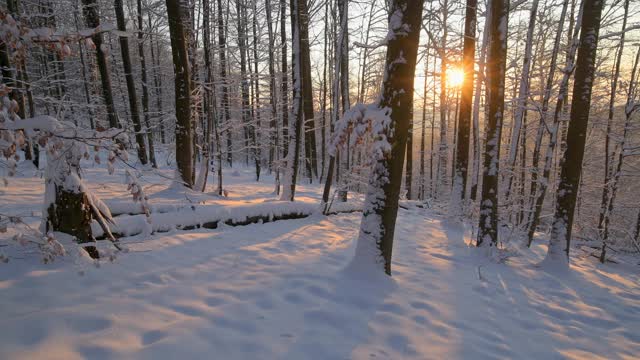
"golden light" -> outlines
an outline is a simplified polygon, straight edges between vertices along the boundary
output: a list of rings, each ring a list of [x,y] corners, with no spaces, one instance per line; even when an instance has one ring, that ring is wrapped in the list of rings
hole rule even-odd
[[[464,73],[462,69],[458,68],[451,68],[447,70],[447,84],[449,88],[456,88],[462,86],[464,79]]]

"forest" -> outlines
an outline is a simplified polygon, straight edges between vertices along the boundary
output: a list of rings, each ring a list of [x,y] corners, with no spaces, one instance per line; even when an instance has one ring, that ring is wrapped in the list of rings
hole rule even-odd
[[[634,359],[640,354],[640,193],[636,185],[640,178],[640,1],[621,0],[0,0],[0,359],[170,359],[179,358],[246,359],[582,359]]]

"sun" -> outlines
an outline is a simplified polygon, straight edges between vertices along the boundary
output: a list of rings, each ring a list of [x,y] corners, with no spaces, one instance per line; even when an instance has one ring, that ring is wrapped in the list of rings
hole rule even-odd
[[[451,68],[447,70],[447,84],[449,88],[457,88],[461,86],[462,86],[464,79],[464,73],[462,69],[458,68]]]

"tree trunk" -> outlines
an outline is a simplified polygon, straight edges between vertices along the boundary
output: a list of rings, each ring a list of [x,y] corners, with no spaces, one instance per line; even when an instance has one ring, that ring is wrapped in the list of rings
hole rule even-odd
[[[222,91],[221,109],[222,119],[221,123],[226,126],[227,154],[226,159],[229,166],[232,166],[232,139],[229,109],[230,104],[229,100],[227,72],[226,49],[225,25],[224,22],[222,0],[217,0],[218,12],[217,20],[218,32],[218,49],[220,60],[220,79]]]
[[[289,101],[288,94],[289,90],[288,83],[288,62],[287,47],[286,24],[286,0],[280,0],[280,32],[282,52],[281,55],[281,77],[282,75],[281,84],[281,109],[283,136],[283,152],[285,157],[288,155],[289,141],[288,131],[289,127]]]
[[[500,146],[504,109],[505,76],[508,17],[509,0],[491,0],[489,31],[491,39],[488,50],[487,69],[488,84],[487,88],[488,116],[485,122],[486,130],[486,137],[481,199],[480,206],[480,217],[477,238],[477,246],[485,246],[494,247],[498,245],[499,238],[498,229],[499,225],[498,202],[498,189]]]
[[[547,123],[548,110],[554,79],[556,65],[562,34],[562,29],[566,15],[569,0],[565,0],[563,4],[559,25],[556,35],[549,72],[547,77],[543,96],[541,113],[532,160],[533,171],[531,174],[531,183],[530,192],[532,204],[530,208],[530,214],[527,225],[528,247],[532,243],[534,234],[538,224],[546,191],[547,181],[543,181],[545,188],[538,196],[537,191],[537,183],[539,156],[542,139]],[[564,89],[568,87],[569,75],[571,74],[566,72],[561,83],[556,112],[562,107],[562,103],[566,101],[564,97],[565,92]],[[568,61],[567,65],[572,71],[577,45],[571,45],[571,57],[568,57]],[[552,152],[555,147],[557,139],[552,134],[547,150]],[[576,43],[578,31],[575,31],[572,38],[572,43]],[[543,178],[548,180],[548,174],[545,178],[543,172]]]
[[[180,5],[180,0],[166,0],[174,68],[175,85],[176,127],[175,135],[176,139],[176,162],[181,182],[190,189],[193,185],[193,134],[191,126],[191,106],[189,58],[187,48],[187,32],[183,22],[182,9]]]
[[[463,50],[463,67],[464,77],[461,92],[459,117],[457,135],[457,144],[455,167],[450,212],[455,216],[460,216],[462,213],[463,202],[465,198],[467,179],[469,156],[469,145],[471,126],[472,105],[474,74],[477,0],[467,0],[466,5]]]
[[[303,115],[302,72],[302,51],[294,51],[292,64],[293,72],[293,101],[292,118],[289,125],[289,148],[287,156],[287,164],[281,200],[294,201],[297,178],[303,122]],[[291,1],[291,19],[292,43],[300,49],[300,16],[299,1]]]
[[[380,109],[390,115],[389,127],[383,130],[392,149],[375,161],[370,176],[353,266],[362,266],[362,262],[375,264],[383,269],[387,275],[391,275],[391,262],[394,234],[407,138],[413,104],[414,80],[423,4],[423,0],[394,0],[390,3],[389,16],[389,32],[386,59],[386,72],[379,104]]]
[[[604,211],[604,216],[602,234],[602,240],[603,242],[600,260],[603,264],[605,262],[606,250],[608,243],[610,221],[618,188],[618,183],[620,179],[624,158],[627,154],[625,152],[625,146],[630,139],[630,136],[633,130],[633,126],[631,121],[633,116],[640,108],[640,104],[635,102],[635,97],[636,75],[638,65],[640,58],[640,48],[636,54],[635,60],[630,79],[626,104],[625,109],[625,121],[623,135],[620,144],[620,149],[617,158],[617,162],[612,174],[610,195],[607,200],[606,208]],[[625,1],[625,19],[627,12],[629,1]]]
[[[109,65],[106,58],[102,35],[101,33],[97,33],[92,36],[92,40],[96,48],[96,58],[101,79],[102,90],[102,94],[107,110],[109,126],[113,128],[121,126],[116,113],[113,98]],[[100,22],[98,4],[96,0],[82,0],[83,8],[83,15],[85,19],[86,26],[93,29],[100,26]]]
[[[609,194],[611,187],[610,180],[612,173],[611,165],[612,153],[610,144],[616,94],[620,72],[621,61],[624,49],[625,37],[625,33],[627,21],[629,4],[629,0],[625,0],[624,5],[624,11],[619,46],[616,56],[614,73],[611,83],[611,89],[606,130],[605,141],[605,152],[604,181],[600,209],[598,225],[598,231],[603,241],[606,241],[604,232],[605,220],[609,199]],[[604,247],[603,252],[604,255]]]
[[[137,146],[138,157],[143,166],[147,164],[148,158],[141,123],[137,98],[136,90],[133,78],[131,60],[129,49],[128,36],[119,36],[122,60],[127,89],[130,108]],[[127,32],[123,4],[123,0],[114,0],[114,4],[117,21],[117,27],[119,31],[125,33]]]
[[[531,7],[527,34],[525,44],[525,49],[522,72],[520,80],[513,127],[511,139],[511,144],[508,155],[506,179],[507,187],[504,199],[509,203],[513,181],[513,175],[515,168],[522,129],[523,119],[526,112],[527,100],[529,96],[531,61],[531,56],[533,45],[533,37],[537,16],[537,12],[539,0],[533,0]]]
[[[561,168],[560,182],[558,188],[556,199],[556,206],[547,256],[545,260],[558,264],[564,268],[568,267],[569,261],[570,242],[576,202],[580,180],[591,101],[592,86],[594,79],[597,48],[601,16],[604,0],[584,0],[584,6],[581,24],[581,31],[571,108],[571,112],[567,135],[567,148]],[[562,241],[566,242],[566,247],[562,249]]]
[[[144,50],[144,35],[143,28],[142,5],[142,0],[137,0],[137,10],[138,32],[138,53],[141,66],[142,94],[142,99],[143,115],[145,123],[147,139],[149,146],[149,159],[153,167],[157,169],[157,162],[155,156],[155,150],[153,132],[149,116],[149,100],[148,81],[146,61]]]
[[[317,154],[315,122],[313,99],[312,79],[311,72],[309,28],[309,16],[307,6],[307,0],[296,0],[298,3],[298,8],[300,13],[299,20],[299,50],[301,54],[302,89],[305,136],[305,154],[307,171],[310,181],[318,177]]]

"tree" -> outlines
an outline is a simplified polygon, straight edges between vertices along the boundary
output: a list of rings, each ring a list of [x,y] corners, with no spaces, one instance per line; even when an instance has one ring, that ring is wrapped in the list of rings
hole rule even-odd
[[[570,117],[567,134],[567,147],[561,167],[560,180],[556,197],[556,205],[547,255],[544,261],[557,264],[562,268],[568,268],[569,262],[570,242],[575,211],[575,207],[581,175],[582,161],[584,157],[585,142],[591,102],[592,87],[594,81],[596,56],[601,17],[604,0],[584,0],[583,15],[581,21],[581,33],[576,66]],[[562,250],[562,241],[567,245]]]
[[[506,179],[507,187],[505,196],[505,200],[509,201],[513,182],[513,176],[517,159],[517,155],[521,136],[523,132],[523,124],[525,120],[527,102],[530,90],[530,76],[533,41],[533,35],[537,18],[538,0],[533,0],[531,7],[528,28],[525,43],[525,50],[516,106],[514,122],[512,130],[511,143],[507,160],[508,164]]]
[[[232,140],[229,109],[230,103],[229,101],[227,72],[226,49],[226,44],[225,27],[224,22],[222,0],[217,0],[218,12],[217,20],[218,32],[218,51],[220,59],[220,66],[219,66],[222,95],[221,104],[222,123],[227,127],[226,133],[227,141],[227,155],[226,159],[229,166],[232,166]]]
[[[300,18],[301,14],[299,6],[299,1],[295,0],[291,2],[291,21],[292,41],[294,45],[300,51],[295,51],[292,62],[293,76],[293,101],[292,118],[289,122],[289,139],[285,175],[281,200],[294,201],[297,178],[303,122],[303,75],[302,52],[300,44],[301,30]]]
[[[136,90],[133,78],[131,60],[129,49],[128,36],[121,35],[119,37],[124,74],[125,76],[132,121],[134,126],[135,137],[138,148],[138,157],[143,165],[147,165],[148,159],[144,137],[142,130],[140,117]],[[117,22],[117,27],[120,32],[127,33],[126,24],[122,0],[114,0],[114,4]]]
[[[186,186],[191,188],[194,182],[193,175],[193,134],[191,126],[191,95],[189,61],[187,46],[187,32],[183,21],[182,8],[179,0],[166,0],[174,68],[174,80],[176,127],[175,133],[176,139],[176,162],[179,175],[179,180]]]
[[[137,0],[137,11],[138,33],[138,54],[141,68],[142,94],[142,101],[144,121],[145,121],[147,139],[149,144],[149,158],[154,168],[157,168],[157,162],[155,156],[155,151],[153,131],[150,123],[149,112],[149,98],[148,81],[147,68],[144,47],[143,19],[142,10],[142,0]]]
[[[604,184],[602,194],[600,211],[598,223],[598,230],[601,237],[605,242],[605,221],[609,199],[610,185],[611,176],[613,173],[610,163],[612,159],[611,151],[610,147],[613,117],[614,115],[615,101],[622,58],[624,48],[626,27],[629,8],[629,0],[625,0],[624,5],[624,13],[622,21],[622,26],[619,46],[616,55],[613,78],[612,79],[606,130],[605,145]],[[633,78],[630,80],[633,82]]]
[[[110,127],[120,127],[115,108],[112,91],[110,71],[105,52],[106,48],[103,43],[102,32],[95,32],[92,38],[93,45],[95,46],[97,63],[101,79],[102,90],[102,94],[107,110],[107,114]],[[84,18],[87,27],[94,29],[98,28],[100,25],[99,8],[96,0],[82,0],[83,7],[82,9]]]
[[[477,246],[486,246],[493,247],[498,245],[498,191],[500,143],[504,110],[504,103],[507,33],[509,0],[492,0],[490,8],[489,32],[490,40],[488,49],[487,70],[488,87],[487,88],[488,116],[485,122],[486,130],[486,137],[481,199],[480,206],[480,214],[477,238]]]
[[[465,196],[468,169],[469,147],[471,120],[474,74],[475,43],[476,29],[477,0],[467,0],[466,5],[463,50],[463,68],[464,76],[461,93],[459,118],[457,136],[457,146],[455,162],[455,172],[453,182],[453,188],[451,196],[450,212],[458,217],[462,212],[462,202]]]
[[[299,43],[298,48],[300,53],[301,79],[303,107],[305,136],[305,153],[307,172],[311,182],[314,177],[318,178],[317,151],[315,131],[315,123],[311,69],[309,35],[309,15],[307,7],[307,0],[291,0],[298,2],[299,16],[298,20],[299,26]]]
[[[380,100],[375,109],[375,115],[370,120],[383,118],[380,128],[380,133],[375,134],[376,150],[380,152],[373,160],[373,167],[371,171],[353,265],[358,266],[363,262],[377,264],[387,275],[391,275],[391,262],[394,234],[407,140],[413,103],[414,79],[422,16],[423,0],[394,0],[390,3],[389,14],[389,33],[388,37],[385,73]]]

